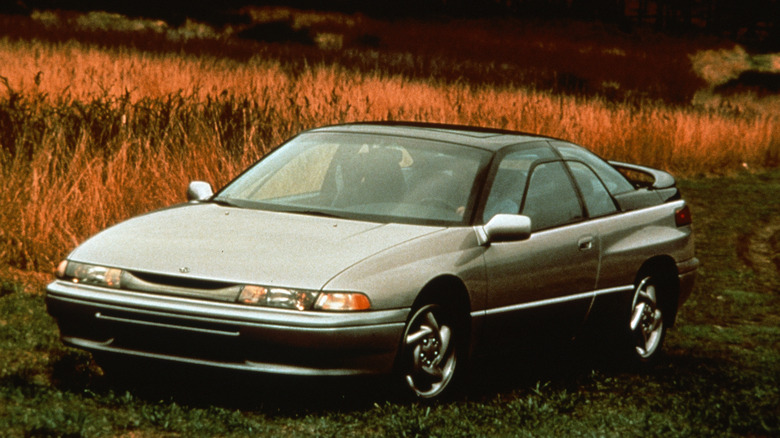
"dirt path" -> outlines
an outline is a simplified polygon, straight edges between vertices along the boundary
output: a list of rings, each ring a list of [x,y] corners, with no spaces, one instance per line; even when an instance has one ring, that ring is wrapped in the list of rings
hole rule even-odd
[[[775,216],[768,221],[758,224],[751,234],[742,237],[737,244],[738,255],[746,264],[755,270],[760,283],[773,292],[780,293],[780,217]]]

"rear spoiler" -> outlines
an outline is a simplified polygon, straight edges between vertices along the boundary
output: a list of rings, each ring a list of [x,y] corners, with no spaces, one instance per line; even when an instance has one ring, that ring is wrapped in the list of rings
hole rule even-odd
[[[609,164],[616,168],[628,178],[631,183],[638,187],[646,187],[654,189],[664,189],[671,188],[676,186],[676,180],[672,175],[664,171],[644,166],[614,161],[609,161]],[[631,174],[635,172],[646,176],[652,179],[652,183],[644,178],[632,178]]]
[[[651,206],[674,200],[681,199],[680,191],[676,186],[676,180],[672,175],[664,171],[644,166],[614,161],[608,162],[624,175],[634,186],[637,190],[613,196],[623,211],[628,211]]]

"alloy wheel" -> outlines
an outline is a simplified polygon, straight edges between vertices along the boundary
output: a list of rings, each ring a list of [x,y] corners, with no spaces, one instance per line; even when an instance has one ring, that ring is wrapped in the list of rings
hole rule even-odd
[[[411,390],[418,396],[424,398],[433,398],[445,391],[455,374],[456,362],[456,352],[450,315],[444,307],[436,304],[430,304],[420,308],[413,316],[408,325],[403,338],[406,364],[405,379]]]
[[[646,277],[639,284],[634,295],[632,306],[632,312],[630,322],[630,328],[634,342],[635,351],[641,361],[649,361],[656,353],[661,345],[664,332],[664,326],[663,315],[658,303],[656,287],[651,277]]]

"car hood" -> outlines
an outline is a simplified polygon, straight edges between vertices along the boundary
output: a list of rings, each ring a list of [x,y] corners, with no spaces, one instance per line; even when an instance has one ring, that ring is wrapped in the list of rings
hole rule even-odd
[[[89,239],[70,254],[69,260],[121,268],[131,271],[230,282],[313,289],[320,289],[327,281],[356,263],[393,246],[442,229],[437,227],[366,222],[314,216],[225,207],[214,204],[188,204],[140,216],[111,227]]]

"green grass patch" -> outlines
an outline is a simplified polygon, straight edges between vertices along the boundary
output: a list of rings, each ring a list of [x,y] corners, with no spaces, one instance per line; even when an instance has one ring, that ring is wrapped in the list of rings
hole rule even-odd
[[[780,327],[777,317],[780,294],[766,286],[765,272],[759,272],[738,253],[738,241],[755,239],[756,229],[780,216],[780,206],[776,201],[780,171],[763,174],[681,181],[682,192],[692,205],[702,272],[691,300],[681,310],[678,325],[669,332],[666,359],[647,371],[628,370],[586,352],[554,354],[550,357],[524,357],[496,365],[497,373],[477,367],[471,385],[457,399],[424,405],[397,397],[384,379],[315,379],[267,377],[196,372],[191,370],[142,368],[138,379],[119,381],[106,378],[87,353],[60,345],[55,322],[47,315],[42,295],[26,294],[20,284],[0,280],[0,428],[5,436],[249,436],[573,436],[770,436],[780,434]]]

